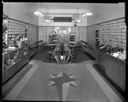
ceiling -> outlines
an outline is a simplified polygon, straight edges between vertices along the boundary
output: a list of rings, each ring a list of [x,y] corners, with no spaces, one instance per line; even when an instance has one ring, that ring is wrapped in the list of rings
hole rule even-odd
[[[47,16],[50,16],[51,18],[56,17],[70,17],[77,18],[81,19],[81,16],[86,13],[91,11],[89,11],[89,8],[93,5],[95,4],[83,3],[30,3],[26,5],[32,5],[30,6],[36,10],[34,11],[38,11],[43,14],[45,19],[50,17]]]
[[[37,8],[44,8],[57,9],[74,9],[78,8],[83,9],[87,9],[90,5],[94,5],[93,4],[85,3],[57,3],[51,2],[53,3],[27,3],[27,5],[30,5]]]
[[[52,2],[52,3],[45,2],[41,3],[43,2],[37,2],[39,3],[32,2],[34,3],[27,3],[25,4],[29,7],[27,8],[31,7],[33,10],[33,15],[35,11],[39,11],[40,13],[44,15],[44,17],[40,17],[45,20],[45,19],[49,18],[58,17],[68,17],[79,18],[80,20],[84,18],[81,16],[87,13],[87,12],[91,12],[93,15],[94,16],[96,15],[95,11],[99,11],[101,8],[108,7],[111,5],[112,6],[116,4],[112,4],[108,3],[110,4],[98,3],[60,3],[54,2],[56,3]]]

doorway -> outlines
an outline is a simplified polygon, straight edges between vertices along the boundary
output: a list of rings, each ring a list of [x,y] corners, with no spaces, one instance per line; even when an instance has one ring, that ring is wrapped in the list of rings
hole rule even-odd
[[[54,31],[57,33],[58,37],[58,41],[60,42],[69,43],[69,36],[71,31],[71,27],[63,26],[59,27],[61,26],[57,27],[54,27]]]

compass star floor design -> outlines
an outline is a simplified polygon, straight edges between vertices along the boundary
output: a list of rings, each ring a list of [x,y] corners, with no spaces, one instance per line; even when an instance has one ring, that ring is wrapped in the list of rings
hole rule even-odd
[[[82,54],[82,55],[79,55],[83,52],[79,52],[78,57],[79,58],[82,56],[87,61],[79,61],[79,63],[64,64],[48,63],[44,62],[44,60],[43,60],[46,54],[42,50],[37,54],[36,54],[32,60],[30,62],[31,65],[33,66],[23,77],[15,86],[9,93],[8,92],[4,99],[6,100],[27,101],[56,101],[60,100],[69,101],[75,102],[73,101],[84,102],[111,102],[104,92],[103,90],[95,79],[95,75],[92,75],[88,69],[95,69],[93,68],[88,66],[88,64],[92,65],[88,59],[86,55]],[[58,88],[61,86],[62,84],[62,88]],[[78,61],[78,59],[75,60]]]
[[[53,82],[50,82],[48,86],[55,86],[57,91],[58,97],[59,95],[59,100],[61,101],[65,101],[66,100],[67,92],[68,94],[68,89],[70,85],[76,87],[78,87],[76,83],[73,81],[76,81],[76,78],[75,80],[73,75],[68,75],[63,71],[64,72],[60,72],[59,75],[52,74],[52,78],[51,78],[48,80]]]

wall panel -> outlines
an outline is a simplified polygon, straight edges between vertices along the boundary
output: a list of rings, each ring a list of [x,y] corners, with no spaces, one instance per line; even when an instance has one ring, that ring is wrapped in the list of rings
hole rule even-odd
[[[78,40],[81,40],[86,41],[86,27],[84,26],[79,26],[78,29]]]

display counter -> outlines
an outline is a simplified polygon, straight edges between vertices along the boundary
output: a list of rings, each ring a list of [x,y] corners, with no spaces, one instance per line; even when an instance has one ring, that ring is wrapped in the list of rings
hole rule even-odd
[[[87,53],[93,57],[93,59],[96,59],[96,53],[95,49],[93,49],[90,45],[86,44],[88,45],[84,45],[80,43],[79,42],[79,46],[81,46],[82,50]]]
[[[28,53],[30,59],[37,51],[37,45],[34,43],[32,44],[28,47],[28,49],[29,55]]]
[[[29,53],[29,58],[30,58],[34,55],[35,55],[38,50],[39,52],[41,48],[42,49],[46,44],[46,43],[42,41],[38,41],[30,45],[28,49]]]
[[[37,46],[39,52],[40,50],[41,49],[48,44],[42,40],[40,41],[38,41],[35,43]]]
[[[18,71],[26,64],[29,62],[28,55],[27,51],[26,53],[24,49],[25,48],[18,48],[14,50],[8,50],[2,53],[2,83],[4,83],[10,78]]]
[[[126,67],[126,62],[117,58],[115,58],[115,57],[105,53],[102,51],[98,49],[97,50],[97,60],[96,64],[100,66],[101,67],[97,67],[98,70],[99,68],[99,71],[109,79],[116,85],[118,86],[116,87],[120,87],[118,88],[124,91],[125,89],[125,83]]]

